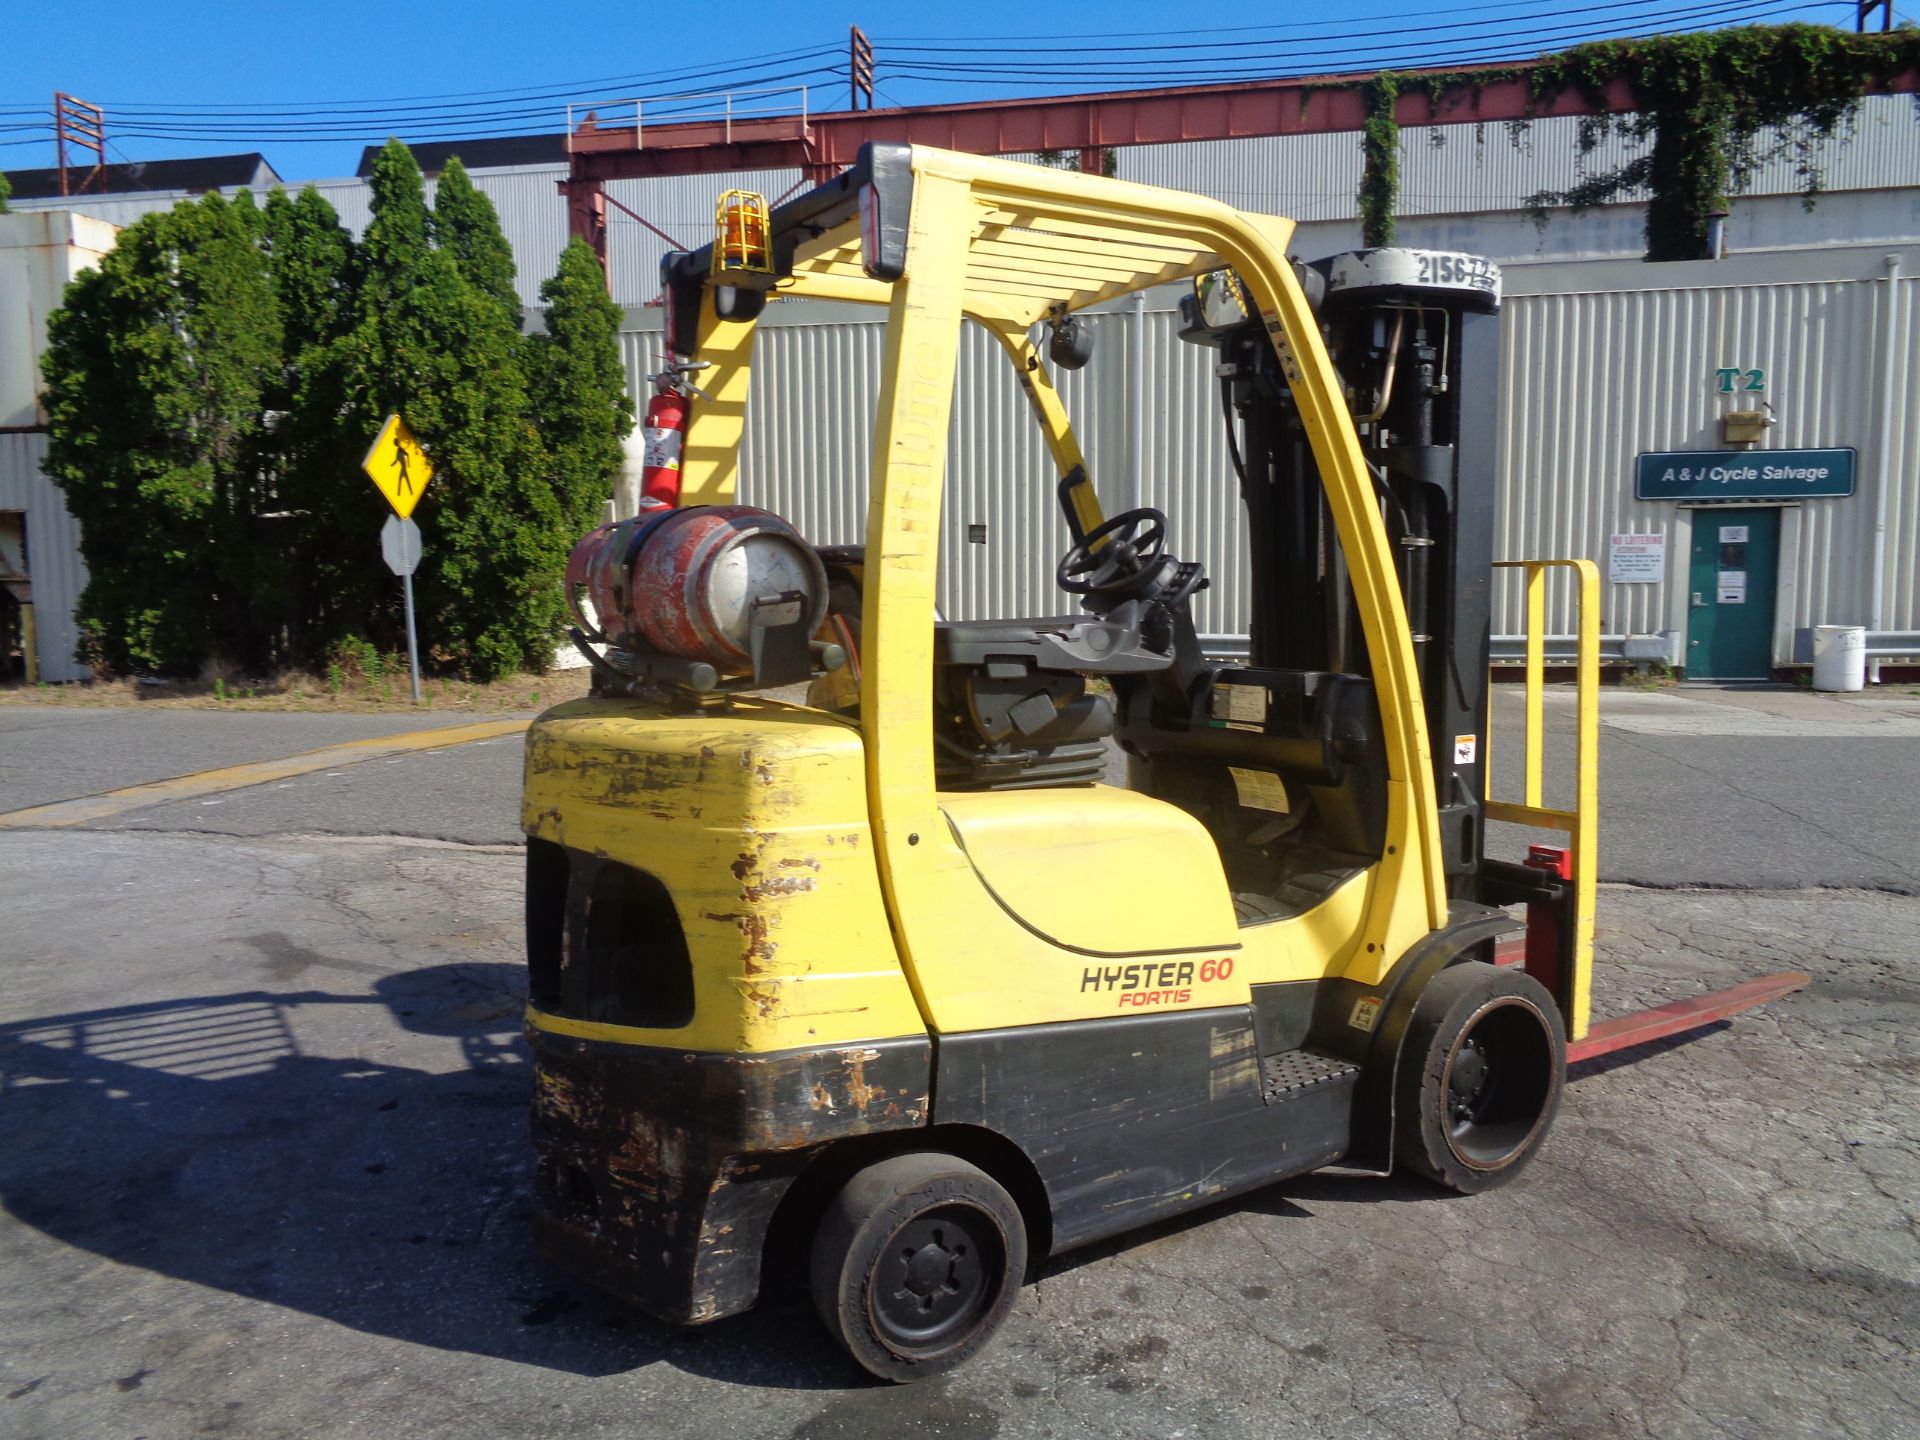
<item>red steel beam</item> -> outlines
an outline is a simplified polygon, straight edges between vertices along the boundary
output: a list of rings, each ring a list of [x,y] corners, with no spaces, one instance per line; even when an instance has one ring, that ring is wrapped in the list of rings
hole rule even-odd
[[[1809,974],[1784,972],[1609,1020],[1591,1027],[1585,1039],[1568,1045],[1567,1062],[1571,1065],[1684,1032],[1697,1029],[1803,989],[1812,982]]]
[[[895,140],[975,153],[1000,154],[1043,149],[1092,150],[1104,147],[1360,130],[1366,119],[1360,87],[1373,71],[1279,80],[828,113],[769,120],[648,125],[638,138],[633,126],[602,126],[591,120],[570,138],[575,176],[605,180],[747,168],[811,165],[834,171],[849,166],[867,140]],[[1435,110],[1423,95],[1403,93],[1396,104],[1400,124],[1466,123],[1592,112],[1584,96],[1571,90],[1535,107],[1523,66],[1457,68],[1433,73],[1490,75],[1484,85]],[[1612,113],[1632,109],[1631,87],[1622,79],[1610,83],[1604,108]]]
[[[640,136],[632,126],[601,126],[591,120],[569,138],[574,177],[608,180],[750,168],[813,167],[825,173],[849,166],[867,140],[896,140],[987,155],[1046,149],[1066,150],[1360,130],[1366,118],[1360,88],[1372,71],[1282,80],[816,114],[805,117],[648,125]],[[1396,72],[1409,78],[1424,73],[1490,77],[1476,89],[1466,84],[1437,108],[1403,81],[1395,115],[1403,127],[1631,111],[1635,102],[1629,82],[1615,78],[1597,107],[1574,88],[1536,104],[1525,65]],[[1920,71],[1909,71],[1885,87],[1891,93],[1920,93]]]
[[[1096,170],[1103,148],[1265,136],[1359,131],[1366,120],[1360,87],[1377,72],[1355,72],[1302,78],[818,114],[650,125],[602,126],[593,113],[566,138],[571,170],[561,189],[569,196],[569,231],[587,240],[606,267],[603,185],[611,180],[797,167],[809,182],[819,183],[853,163],[863,142],[892,140],[989,155],[1048,149],[1080,152],[1082,169]],[[1397,71],[1402,83],[1395,116],[1403,127],[1631,111],[1634,99],[1629,82],[1614,78],[1597,105],[1576,89],[1536,103],[1526,64]],[[1407,81],[1422,74],[1487,77],[1477,86],[1468,78],[1437,107]],[[1920,69],[1898,76],[1883,89],[1891,93],[1920,93]]]

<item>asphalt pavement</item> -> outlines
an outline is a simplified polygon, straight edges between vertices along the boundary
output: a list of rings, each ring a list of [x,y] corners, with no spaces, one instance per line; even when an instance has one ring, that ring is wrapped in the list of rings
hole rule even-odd
[[[658,1325],[542,1266],[529,1245],[528,1059],[519,1035],[520,862],[514,853],[443,844],[61,830],[0,832],[0,906],[7,918],[7,982],[0,1007],[0,1431],[12,1440],[375,1437],[741,1437],[1021,1437],[1245,1440],[1410,1437],[1891,1437],[1919,1433],[1920,1258],[1911,1209],[1920,1185],[1920,902],[1873,892],[1602,892],[1599,988],[1605,1005],[1651,1004],[1792,962],[1815,972],[1815,987],[1691,1039],[1589,1067],[1574,1080],[1543,1154],[1511,1187],[1455,1199],[1413,1182],[1309,1176],[1041,1266],[995,1345],[952,1377],[901,1390],[869,1384],[832,1345],[795,1288],[777,1288],[755,1312],[692,1331]]]
[[[1913,829],[1920,793],[1920,687],[1887,687],[1888,692],[1838,698],[1795,690],[1607,689],[1601,698],[1599,862],[1603,879],[1636,884],[1768,888],[1859,886],[1920,895],[1920,848]],[[291,833],[406,836],[476,844],[517,844],[521,744],[508,736],[462,746],[337,767],[264,785],[134,810],[97,827],[260,836]],[[474,715],[287,715],[146,709],[84,710],[0,706],[0,812],[213,767],[284,755],[353,739],[472,722]],[[1564,802],[1571,796],[1573,696],[1565,687],[1546,694],[1547,799]],[[1522,700],[1517,686],[1496,688],[1493,752],[1497,794],[1518,798]],[[1532,836],[1494,829],[1515,853]]]
[[[1920,690],[1902,686],[1846,697],[1781,688],[1720,689],[1685,687],[1648,691],[1610,687],[1600,694],[1599,869],[1604,880],[1652,886],[1690,885],[1741,888],[1861,886],[1920,895],[1920,852],[1914,818],[1920,815]],[[1496,796],[1520,799],[1524,704],[1519,686],[1500,686],[1495,691],[1493,765]],[[1545,694],[1547,801],[1572,801],[1574,696],[1567,687],[1554,687]],[[1495,826],[1490,837],[1496,844],[1511,827]],[[1510,840],[1551,839],[1512,832]]]
[[[8,706],[0,707],[0,811],[9,811],[242,763],[285,756],[370,737],[464,725],[496,716],[461,712],[375,713],[283,713],[152,707]]]
[[[867,1384],[826,1339],[801,1295],[779,1289],[751,1314],[692,1331],[659,1326],[542,1266],[529,1246],[517,735],[391,754],[50,829],[7,823],[9,811],[473,718],[0,708],[0,1435],[18,1439],[374,1436],[914,1437],[1544,1437],[1920,1435],[1920,898],[1920,696],[1609,690],[1601,742],[1602,870],[1640,883],[1602,887],[1595,1013],[1660,1003],[1775,969],[1809,970],[1813,987],[1704,1032],[1582,1068],[1540,1159],[1513,1185],[1477,1198],[1444,1198],[1415,1183],[1312,1176],[1041,1266],[996,1345],[953,1377],[901,1391]],[[1573,712],[1564,692],[1547,699],[1549,799],[1565,795]],[[1508,794],[1518,783],[1518,694],[1496,698],[1495,777]]]

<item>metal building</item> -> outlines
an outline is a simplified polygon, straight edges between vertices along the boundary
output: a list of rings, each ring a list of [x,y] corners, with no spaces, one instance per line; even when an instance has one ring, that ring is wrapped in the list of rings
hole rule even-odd
[[[1662,266],[1624,260],[1509,264],[1498,388],[1497,558],[1587,556],[1607,570],[1602,623],[1610,655],[1657,656],[1697,677],[1749,678],[1807,660],[1810,627],[1836,623],[1867,627],[1872,649],[1885,656],[1920,653],[1920,322],[1920,245],[1800,249]],[[1196,621],[1214,648],[1227,653],[1245,643],[1248,587],[1240,511],[1209,352],[1175,340],[1177,293],[1163,291],[1095,317],[1096,357],[1087,370],[1056,376],[1108,508],[1151,503],[1174,517],[1174,548],[1206,560],[1214,585],[1196,598]],[[740,497],[787,516],[818,544],[862,539],[883,317],[870,309],[772,305],[760,325]],[[962,350],[945,498],[939,604],[954,619],[1043,614],[1061,605],[1051,572],[1067,538],[1053,499],[1051,466],[1001,352],[983,333],[970,333]],[[1758,469],[1779,452],[1851,450],[1849,494],[1752,495],[1736,476],[1671,499],[1635,498],[1641,455],[1734,452],[1750,458],[1721,469]],[[622,341],[637,403],[659,358],[659,312],[633,309]],[[1717,667],[1700,629],[1707,618],[1742,626],[1746,669]],[[1496,589],[1495,636],[1522,630],[1517,581]],[[1754,417],[1763,437],[1751,446],[1726,440],[1728,415]],[[1739,599],[1723,599],[1723,576],[1738,574]],[[1564,607],[1551,614],[1550,629],[1572,630]]]
[[[1499,554],[1618,557],[1604,615],[1611,653],[1660,654],[1700,675],[1699,612],[1722,613],[1721,590],[1740,588],[1742,629],[1772,667],[1805,662],[1811,625],[1862,624],[1885,655],[1920,652],[1916,405],[1914,276],[1920,264],[1920,130],[1911,96],[1868,97],[1851,127],[1816,152],[1827,192],[1807,211],[1791,153],[1774,158],[1733,205],[1721,262],[1641,265],[1643,206],[1631,200],[1536,227],[1522,209],[1527,194],[1573,183],[1575,118],[1539,119],[1519,147],[1499,125],[1403,133],[1399,243],[1481,253],[1508,267],[1501,398]],[[1228,650],[1245,631],[1244,571],[1225,438],[1205,354],[1172,342],[1175,296],[1154,295],[1141,307],[1096,317],[1100,358],[1061,383],[1106,494],[1168,509],[1217,577],[1196,618]],[[879,317],[859,310],[788,318],[776,305],[766,318],[745,460],[746,497],[790,515],[821,542],[857,540],[863,522]],[[942,606],[953,616],[1038,613],[1058,604],[1048,574],[1065,539],[1048,497],[1046,461],[999,353],[977,335],[963,349],[942,578]],[[1357,247],[1360,144],[1350,133],[1136,146],[1117,151],[1119,177],[1199,191],[1239,207],[1296,216],[1295,253],[1310,258]],[[1762,416],[1764,450],[1853,449],[1851,495],[1755,503],[1760,519],[1708,514],[1701,498],[1635,499],[1638,455],[1728,449],[1719,418],[1730,410]],[[734,185],[777,197],[800,183],[798,170],[611,182],[608,196],[647,221],[612,212],[611,289],[629,311],[628,370],[638,400],[657,351],[657,263],[670,238],[689,247],[707,238],[715,194]],[[40,509],[32,541],[48,678],[72,675],[70,616],[84,573],[37,466],[42,437],[21,434],[0,449],[0,512]],[[532,307],[566,240],[566,208],[554,185],[568,171],[535,149],[472,168],[475,184],[493,199],[517,259],[521,300]],[[190,197],[185,190],[24,200],[17,211],[69,210],[117,225]],[[370,218],[364,179],[317,182],[355,234]],[[1718,371],[1762,372],[1766,389],[1721,395]],[[1517,632],[1516,596],[1500,593],[1495,630]],[[1623,141],[1609,137],[1588,162],[1596,170],[1624,158]],[[0,312],[0,344],[19,332],[16,319]],[[419,157],[436,171],[447,145]]]
[[[85,678],[86,670],[73,658],[78,635],[74,616],[87,574],[79,552],[79,530],[59,491],[41,472],[47,440],[40,403],[39,358],[45,346],[47,317],[59,303],[68,282],[113,247],[116,228],[86,215],[55,213],[0,214],[0,672],[18,672],[28,680],[64,681]]]
[[[1637,258],[1643,251],[1640,196],[1578,216],[1561,212],[1542,230],[1524,212],[1528,194],[1574,183],[1577,118],[1537,119],[1516,142],[1501,124],[1405,129],[1398,208],[1401,243],[1467,251],[1505,262],[1546,258]],[[1911,95],[1863,98],[1851,125],[1812,150],[1808,161],[1823,173],[1825,191],[1812,211],[1802,206],[1796,155],[1787,149],[1764,164],[1732,206],[1726,240],[1731,250],[1834,243],[1878,243],[1920,236],[1920,132]],[[1119,178],[1203,193],[1243,209],[1286,215],[1301,221],[1300,254],[1328,254],[1359,245],[1356,197],[1362,165],[1358,134],[1331,133],[1125,147],[1115,151]],[[799,170],[781,169],[610,182],[609,259],[612,294],[623,305],[643,305],[657,298],[658,259],[670,245],[649,224],[689,249],[708,238],[715,195],[739,187],[777,198],[802,183]],[[517,260],[521,301],[533,307],[567,240],[566,208],[555,187],[569,172],[560,160],[495,164],[541,153],[537,145],[488,140],[469,143],[473,183],[493,200]],[[16,200],[17,210],[69,208],[119,224],[193,196],[190,190],[154,188],[136,192]],[[357,236],[369,219],[367,182],[359,177],[313,182]],[[1630,155],[1625,140],[1609,135],[1587,161],[1591,170],[1605,170]],[[429,181],[460,143],[415,146]],[[263,193],[270,181],[235,187]],[[557,147],[558,136],[533,138]]]

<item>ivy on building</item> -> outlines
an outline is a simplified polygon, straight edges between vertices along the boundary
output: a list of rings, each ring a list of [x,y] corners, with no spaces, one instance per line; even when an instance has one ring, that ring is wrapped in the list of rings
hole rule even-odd
[[[1364,245],[1371,248],[1393,245],[1395,233],[1395,213],[1399,181],[1400,128],[1396,116],[1401,76],[1382,70],[1360,87],[1367,117],[1362,132],[1363,174],[1357,197]]]
[[[1791,155],[1804,203],[1811,207],[1824,186],[1820,147],[1850,123],[1861,97],[1920,65],[1920,30],[1868,35],[1798,23],[1591,43],[1521,66],[1460,72],[1380,73],[1364,83],[1363,176],[1358,196],[1365,244],[1392,243],[1400,141],[1395,105],[1403,93],[1423,94],[1434,124],[1471,105],[1484,85],[1525,78],[1534,112],[1571,91],[1603,113],[1617,84],[1628,87],[1630,111],[1584,115],[1576,132],[1576,182],[1564,190],[1541,190],[1523,202],[1539,224],[1558,206],[1577,212],[1646,193],[1646,260],[1705,259],[1711,218],[1747,187],[1760,166]],[[1622,137],[1641,151],[1610,170],[1590,170],[1587,164],[1610,136]],[[1515,144],[1525,143],[1525,119],[1508,126]]]

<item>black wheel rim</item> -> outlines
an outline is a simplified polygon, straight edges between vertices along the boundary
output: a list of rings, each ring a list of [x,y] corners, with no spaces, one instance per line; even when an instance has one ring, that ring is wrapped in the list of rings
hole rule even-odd
[[[944,1205],[913,1217],[890,1237],[874,1268],[868,1299],[876,1334],[896,1353],[916,1357],[932,1356],[962,1342],[992,1310],[1005,1283],[1005,1243],[995,1222],[983,1211],[968,1205]]]
[[[1480,1170],[1500,1170],[1522,1156],[1542,1126],[1553,1095],[1556,1076],[1554,1053],[1547,1017],[1523,1001],[1514,999],[1493,1003],[1477,1013],[1463,1027],[1448,1058],[1442,1095],[1443,1123],[1450,1148],[1463,1163]]]

